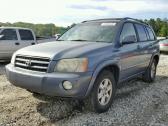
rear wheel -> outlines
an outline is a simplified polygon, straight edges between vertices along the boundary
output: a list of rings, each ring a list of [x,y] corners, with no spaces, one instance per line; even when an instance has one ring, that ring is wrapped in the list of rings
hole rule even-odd
[[[113,75],[110,71],[105,70],[100,73],[100,74],[97,78],[94,85],[93,90],[90,96],[87,100],[89,101],[86,103],[91,110],[99,113],[107,111],[110,107],[112,103],[115,93],[116,89],[115,87],[116,83]]]
[[[146,82],[150,82],[149,83],[154,81],[156,76],[156,73],[157,63],[155,59],[154,58],[152,62],[146,71],[143,77],[143,78]]]

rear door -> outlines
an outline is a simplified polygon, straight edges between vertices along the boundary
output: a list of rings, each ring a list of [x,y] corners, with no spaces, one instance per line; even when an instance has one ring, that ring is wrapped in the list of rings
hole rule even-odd
[[[17,49],[19,45],[19,42],[17,34],[15,29],[2,29],[0,35],[1,35],[0,42],[0,59],[9,59],[12,55]]]
[[[138,50],[138,46],[136,34],[135,29],[133,23],[125,23],[123,26],[123,28],[121,32],[120,39],[121,46],[120,49],[119,54],[121,58],[120,60],[121,72],[120,76],[120,80],[123,81],[134,75],[138,73],[139,70],[138,70],[137,66],[139,63],[138,55],[139,57]],[[129,43],[128,41],[127,43],[127,38],[131,38],[129,37],[135,37],[135,41],[133,43],[133,41]],[[125,42],[123,42],[124,40]],[[125,40],[126,38],[126,41]]]
[[[20,42],[20,48],[21,48],[28,46],[36,44],[35,43],[35,39],[31,30],[23,29],[18,29],[19,38]]]
[[[151,58],[153,48],[154,36],[152,38],[151,32],[149,36],[149,33],[147,27],[143,25],[139,24],[135,24],[136,29],[138,38],[138,41],[139,55],[140,53],[139,58],[140,62],[138,66],[139,67],[141,71],[145,71],[147,66],[148,66]]]

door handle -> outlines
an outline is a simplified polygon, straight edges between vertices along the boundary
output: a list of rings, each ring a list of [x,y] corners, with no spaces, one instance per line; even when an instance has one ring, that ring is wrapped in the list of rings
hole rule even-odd
[[[35,45],[35,43],[31,43],[31,45]]]
[[[137,45],[137,49],[141,49],[141,46],[139,45]]]
[[[20,43],[16,42],[15,45],[20,45]]]

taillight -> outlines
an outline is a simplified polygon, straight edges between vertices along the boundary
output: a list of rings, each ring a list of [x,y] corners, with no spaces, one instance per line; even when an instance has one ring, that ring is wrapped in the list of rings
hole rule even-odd
[[[160,44],[160,46],[168,46],[168,44]]]

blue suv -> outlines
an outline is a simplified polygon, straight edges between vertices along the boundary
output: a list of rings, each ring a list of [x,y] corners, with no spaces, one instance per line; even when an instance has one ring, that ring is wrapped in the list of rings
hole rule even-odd
[[[122,83],[138,76],[142,76],[145,81],[149,82],[153,82],[155,78],[157,65],[159,61],[159,45],[153,30],[150,26],[135,19],[129,18],[115,18],[111,19],[104,19],[85,21],[76,25],[63,34],[56,42],[39,44],[31,46],[21,49],[14,53],[10,64],[6,66],[6,71],[8,79],[13,85],[24,88],[31,92],[36,93],[67,98],[73,98],[84,101],[89,107],[92,110],[99,113],[107,111],[111,105],[114,98],[117,87]]]

